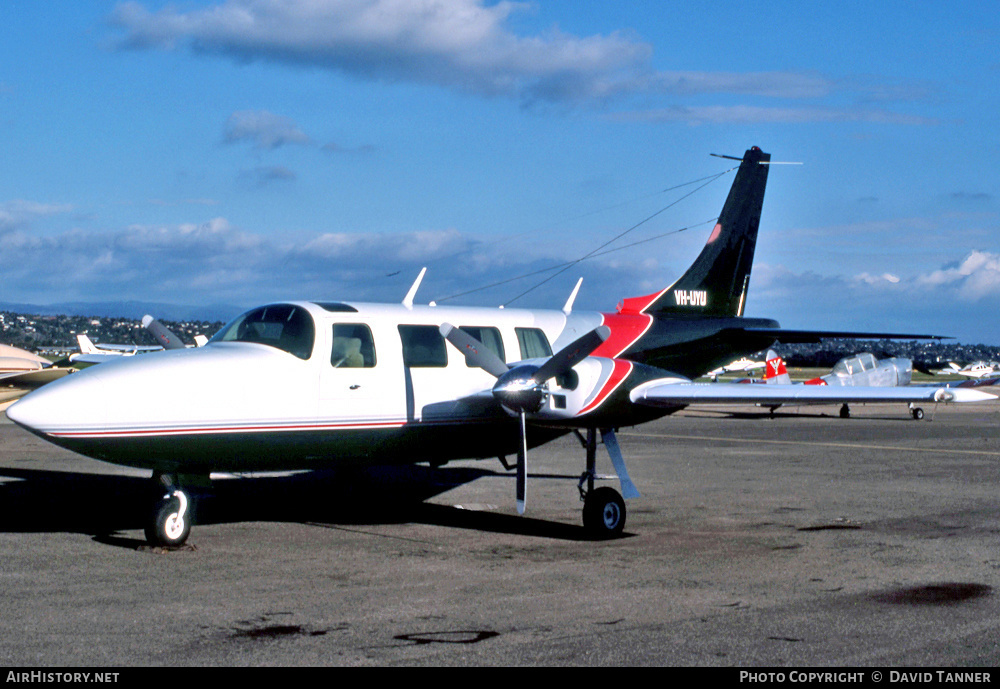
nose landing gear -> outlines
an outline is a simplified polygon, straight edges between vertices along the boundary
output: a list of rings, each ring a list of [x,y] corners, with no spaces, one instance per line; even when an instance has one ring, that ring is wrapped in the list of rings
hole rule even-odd
[[[189,499],[184,491],[178,489],[164,495],[156,501],[148,522],[145,528],[145,536],[150,545],[164,547],[178,547],[184,544],[190,534],[191,526],[189,507]]]
[[[152,507],[148,515],[144,530],[147,541],[151,546],[157,547],[176,548],[182,546],[190,535],[191,527],[192,501],[187,492],[180,487],[176,476],[156,472],[153,476],[155,494]]]

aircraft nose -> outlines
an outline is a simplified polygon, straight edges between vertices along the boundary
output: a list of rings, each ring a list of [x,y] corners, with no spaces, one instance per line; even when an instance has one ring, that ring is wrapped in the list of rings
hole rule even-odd
[[[37,389],[16,402],[7,409],[7,417],[17,424],[36,433],[46,435],[62,431],[92,428],[104,422],[105,406],[94,388],[100,384],[96,374],[76,373]]]

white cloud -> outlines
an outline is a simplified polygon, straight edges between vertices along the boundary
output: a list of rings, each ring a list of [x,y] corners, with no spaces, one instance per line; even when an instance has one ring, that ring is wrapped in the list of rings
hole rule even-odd
[[[259,59],[326,68],[365,78],[433,83],[479,94],[551,98],[595,94],[607,88],[605,81],[621,70],[631,70],[648,60],[652,48],[621,33],[579,38],[554,30],[545,35],[519,37],[504,27],[509,15],[526,7],[521,3],[502,2],[487,6],[479,0],[352,0],[275,2],[271,0],[229,0],[209,8],[182,13],[170,7],[154,13],[134,1],[117,6],[112,21],[127,32],[121,44],[133,48],[172,48],[186,44],[195,52],[224,54],[240,61]]]
[[[690,124],[733,124],[782,123],[795,124],[821,122],[862,122],[919,126],[939,124],[936,119],[862,108],[808,107],[774,107],[740,105],[736,106],[677,106],[651,110],[619,113],[609,117],[620,121],[666,122],[682,122]]]
[[[897,284],[901,281],[899,277],[890,273],[886,273],[877,276],[866,273],[862,273],[855,276],[854,280],[873,286],[883,284],[888,284],[892,285]]]
[[[453,229],[392,234],[324,234],[293,242],[283,242],[238,228],[222,217],[203,222],[160,226],[135,225],[119,230],[92,233],[77,229],[55,236],[40,237],[16,230],[0,236],[0,272],[4,277],[4,300],[40,303],[134,299],[175,303],[205,304],[228,303],[246,306],[278,299],[335,299],[394,302],[401,300],[421,267],[429,267],[420,298],[427,301],[464,294],[450,303],[499,304],[540,282],[548,273],[535,274],[520,280],[508,280],[565,263],[566,255],[519,255],[501,244],[484,244]],[[637,286],[656,275],[655,267],[640,257],[634,264],[624,263],[614,270],[599,260],[584,262],[515,305],[560,308],[578,276],[587,277],[577,305],[613,309],[619,297],[645,293]],[[502,282],[501,286],[465,294],[469,291]]]
[[[8,202],[0,203],[0,233],[6,233],[26,226],[36,219],[66,213],[73,211],[73,206],[66,204],[57,204],[45,203],[23,200],[14,200]]]
[[[915,284],[928,289],[937,289],[948,288],[966,300],[976,301],[988,297],[1000,297],[1000,254],[974,250],[960,262],[918,277]]]
[[[229,143],[249,141],[258,149],[271,149],[290,144],[311,144],[310,138],[298,128],[294,121],[287,117],[278,115],[263,111],[236,111],[228,118],[224,130],[224,142]]]
[[[923,332],[956,337],[965,342],[984,342],[1000,344],[1000,326],[994,318],[984,317],[983,300],[1000,300],[1000,254],[973,250],[964,258],[933,271],[905,276],[888,273],[878,274],[862,273],[848,277],[794,272],[782,266],[759,264],[755,266],[747,309],[748,315],[777,317],[785,326],[821,329],[840,329],[891,332]]]
[[[813,72],[726,72],[658,71],[652,67],[653,47],[629,30],[579,37],[554,29],[531,35],[518,35],[511,27],[510,17],[531,7],[526,3],[474,0],[226,0],[203,9],[181,11],[170,5],[154,13],[138,2],[118,4],[111,20],[124,34],[118,45],[131,49],[189,49],[198,54],[223,55],[239,62],[260,60],[332,70],[363,79],[431,84],[478,95],[511,97],[526,102],[568,103],[599,102],[631,94],[659,94],[679,97],[720,93],[780,98],[822,98],[834,93],[877,94],[880,99],[913,97],[923,91],[904,83],[884,83],[876,79],[835,79]],[[701,121],[880,121],[919,124],[924,120],[882,111],[795,110],[722,108],[714,110],[654,111],[636,116],[645,119],[697,118]]]

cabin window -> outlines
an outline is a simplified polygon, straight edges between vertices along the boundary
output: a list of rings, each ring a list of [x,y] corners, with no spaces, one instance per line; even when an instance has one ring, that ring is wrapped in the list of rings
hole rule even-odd
[[[548,357],[552,355],[552,351],[549,343],[543,331],[539,329],[531,328],[515,328],[517,336],[522,360],[535,358]]]
[[[404,366],[416,368],[429,367],[445,367],[447,363],[447,355],[445,341],[439,330],[438,326],[430,325],[399,325],[398,328],[402,343]]]
[[[374,343],[370,328],[364,324],[354,324],[341,323],[333,325],[333,341],[331,353],[331,365],[336,368],[370,368],[375,366],[376,361]]]
[[[287,352],[301,359],[310,359],[315,339],[315,330],[312,318],[306,310],[297,306],[285,304],[278,304],[258,308],[241,315],[213,337],[212,342],[249,342],[267,345]]]
[[[506,362],[505,352],[501,336],[499,330],[494,327],[460,326],[460,330],[481,342],[484,346],[498,356],[500,360]],[[475,366],[467,361],[467,366],[473,367]]]

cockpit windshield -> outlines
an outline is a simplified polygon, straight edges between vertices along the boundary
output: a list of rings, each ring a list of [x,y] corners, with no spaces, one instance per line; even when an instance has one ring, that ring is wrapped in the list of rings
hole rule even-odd
[[[876,368],[876,360],[873,354],[869,353],[862,353],[853,357],[849,357],[842,359],[833,367],[832,372],[835,374],[841,374],[852,375],[864,371],[869,371]]]
[[[312,353],[315,337],[315,329],[312,317],[305,309],[293,305],[280,304],[261,307],[241,315],[220,331],[212,338],[211,342],[250,342],[268,345],[285,351],[301,359],[309,359]]]

